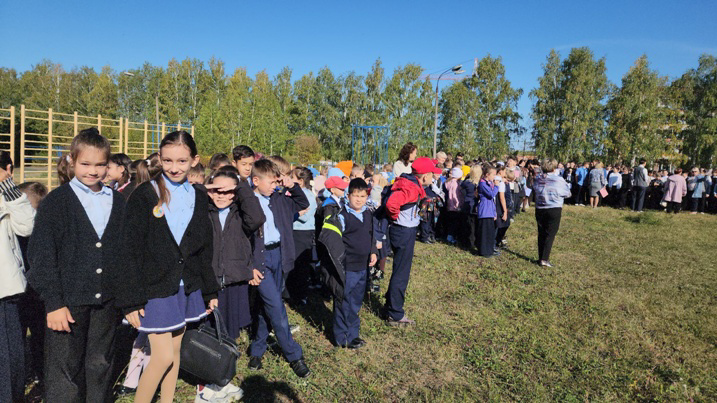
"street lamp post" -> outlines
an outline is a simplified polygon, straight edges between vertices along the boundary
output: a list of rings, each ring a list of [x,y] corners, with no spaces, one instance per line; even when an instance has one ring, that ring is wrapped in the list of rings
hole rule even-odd
[[[455,74],[459,74],[463,73],[462,65],[457,65],[453,67],[446,70],[440,74],[437,80],[435,95],[435,102],[434,125],[433,152],[433,158],[436,159],[437,149],[437,128],[438,122],[437,124],[438,112],[438,87],[442,76],[450,71]]]

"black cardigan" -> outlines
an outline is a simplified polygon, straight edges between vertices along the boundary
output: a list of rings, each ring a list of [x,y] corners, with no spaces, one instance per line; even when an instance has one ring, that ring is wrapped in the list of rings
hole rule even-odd
[[[153,211],[158,202],[158,196],[152,183],[148,181],[140,185],[133,191],[128,203],[125,221],[126,235],[125,274],[117,285],[117,305],[126,313],[142,308],[149,299],[168,297],[177,293],[181,279],[184,283],[185,294],[201,289],[205,300],[215,298],[219,289],[211,266],[213,249],[213,241],[212,226],[207,213],[209,204],[206,190],[201,186],[195,186],[195,208],[191,219],[179,245],[175,241],[164,216],[158,218],[154,216]]]
[[[214,234],[214,254],[212,264],[218,282],[223,286],[244,281],[250,281],[253,277],[252,252],[249,238],[265,223],[265,216],[258,199],[249,185],[246,181],[240,181],[236,194],[237,199],[231,206],[223,228],[219,220],[218,209],[214,204],[209,204],[209,216],[212,223]]]
[[[100,240],[80,201],[69,183],[57,188],[48,194],[38,207],[34,229],[28,245],[28,256],[30,265],[33,269],[27,272],[29,283],[40,295],[44,302],[46,311],[51,312],[65,306],[103,305],[114,298],[113,287],[123,271],[123,219],[125,207],[125,199],[119,192],[113,191],[113,202],[110,218]]]

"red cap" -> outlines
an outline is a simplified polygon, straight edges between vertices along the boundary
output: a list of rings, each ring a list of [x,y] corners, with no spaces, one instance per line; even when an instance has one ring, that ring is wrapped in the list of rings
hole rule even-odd
[[[412,167],[413,173],[418,174],[423,174],[432,173],[441,174],[442,170],[436,167],[436,163],[431,159],[427,157],[420,157],[413,160]]]
[[[345,190],[348,186],[348,182],[344,181],[341,177],[334,176],[329,178],[325,181],[325,188],[329,189],[334,188],[338,188],[342,190]]]

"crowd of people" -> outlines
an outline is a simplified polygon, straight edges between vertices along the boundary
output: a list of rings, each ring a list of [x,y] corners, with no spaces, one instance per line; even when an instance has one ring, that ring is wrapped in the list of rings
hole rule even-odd
[[[50,192],[36,181],[16,185],[12,180],[13,162],[8,152],[0,153],[0,249],[5,257],[0,279],[0,353],[9,358],[0,363],[0,401],[22,401],[28,373],[41,386],[47,402],[111,401],[118,395],[133,395],[136,402],[150,402],[159,391],[161,402],[173,401],[180,367],[180,353],[185,329],[207,320],[216,308],[230,338],[237,339],[245,330],[250,338],[248,368],[259,371],[270,344],[274,342],[294,373],[303,379],[311,373],[300,344],[292,336],[299,328],[289,323],[287,308],[309,304],[312,293],[333,299],[332,344],[357,351],[368,343],[361,336],[359,312],[367,292],[378,294],[388,256],[392,256],[392,270],[381,315],[389,326],[415,326],[404,306],[416,241],[457,245],[487,259],[500,255],[511,223],[533,203],[538,233],[538,265],[552,268],[550,255],[565,204],[661,209],[675,213],[686,207],[694,213],[717,210],[717,180],[710,171],[696,168],[686,172],[648,171],[644,159],[635,167],[605,166],[599,161],[563,164],[553,160],[522,160],[509,156],[504,161],[464,160],[464,156],[439,152],[435,158],[419,157],[416,145],[404,144],[394,165],[366,166],[349,161],[317,168],[292,164],[280,156],[265,156],[242,144],[225,154],[214,154],[204,168],[192,135],[180,130],[163,137],[158,152],[134,162],[125,154],[111,154],[109,141],[94,128],[81,131],[57,166],[60,186]],[[113,375],[119,332],[131,329],[136,333],[123,384],[115,388]],[[243,391],[233,383],[197,385],[196,402],[221,402],[241,399]]]

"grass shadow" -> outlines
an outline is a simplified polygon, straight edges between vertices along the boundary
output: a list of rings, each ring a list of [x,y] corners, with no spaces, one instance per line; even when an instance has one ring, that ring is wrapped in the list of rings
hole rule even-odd
[[[384,305],[381,301],[378,293],[370,292],[367,296],[365,304],[368,310],[374,315],[380,319],[385,319]]]
[[[300,315],[312,326],[323,333],[328,340],[333,341],[333,329],[332,325],[333,321],[333,314],[331,310],[326,307],[324,297],[319,294],[313,294],[308,297],[306,305],[296,305],[292,306],[293,310]]]
[[[244,379],[240,386],[244,392],[243,402],[258,402],[279,401],[302,402],[297,393],[287,382],[270,382],[261,375],[253,375]]]
[[[636,224],[647,225],[661,225],[666,217],[664,214],[660,214],[653,212],[646,212],[636,215],[629,215],[624,217],[625,221]]]
[[[524,260],[533,264],[537,264],[539,262],[538,261],[520,253],[514,251],[507,248],[503,248],[502,250],[512,255]]]

